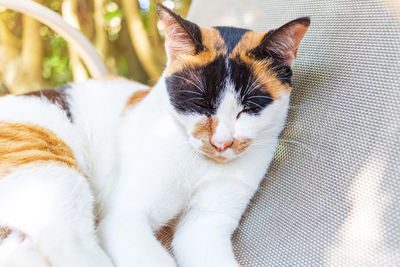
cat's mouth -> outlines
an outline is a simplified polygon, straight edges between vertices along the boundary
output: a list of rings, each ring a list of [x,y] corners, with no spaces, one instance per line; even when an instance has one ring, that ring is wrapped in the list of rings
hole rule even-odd
[[[223,163],[238,157],[241,154],[253,143],[253,139],[249,138],[232,135],[228,138],[223,139],[219,138],[216,138],[216,129],[219,123],[218,119],[214,116],[208,116],[210,117],[205,117],[197,123],[194,129],[189,136],[192,139],[192,143],[197,150],[202,154],[211,159],[219,163]]]
[[[227,148],[222,151],[213,145],[209,139],[202,139],[200,140],[202,144],[198,149],[200,150],[202,154],[211,159],[219,163],[224,163],[236,158],[241,154],[251,145],[253,140],[250,138],[236,138]]]

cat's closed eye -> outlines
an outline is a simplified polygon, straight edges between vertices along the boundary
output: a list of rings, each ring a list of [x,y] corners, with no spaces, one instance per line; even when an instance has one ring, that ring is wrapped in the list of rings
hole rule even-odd
[[[207,115],[205,116],[209,116],[211,115],[209,111],[210,107],[210,105],[202,99],[198,99],[200,100],[196,100],[192,103],[197,107],[197,110],[202,114]]]
[[[209,110],[210,110],[210,106],[208,102],[203,98],[199,96],[198,97],[194,97],[188,98],[185,100],[184,100],[182,104],[188,109],[192,111],[195,111],[201,114],[208,116],[212,115],[211,114]]]
[[[239,119],[242,114],[249,111],[249,109],[247,108],[245,108],[241,110],[237,115],[236,119]]]

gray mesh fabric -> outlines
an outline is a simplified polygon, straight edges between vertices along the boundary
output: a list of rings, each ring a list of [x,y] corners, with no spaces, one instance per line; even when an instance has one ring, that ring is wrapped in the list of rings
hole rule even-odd
[[[253,200],[233,238],[237,259],[244,266],[400,266],[400,47],[400,1],[348,0],[279,0],[264,1],[248,0],[227,1],[194,0],[188,18],[204,26],[230,25],[262,31],[277,27],[290,20],[305,15],[311,16],[311,27],[299,49],[298,59],[294,68],[294,88],[287,126],[281,136],[281,141],[273,163],[259,191]]]

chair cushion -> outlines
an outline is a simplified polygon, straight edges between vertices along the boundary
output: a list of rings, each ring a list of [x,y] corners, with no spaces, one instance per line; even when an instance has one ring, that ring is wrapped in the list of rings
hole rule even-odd
[[[311,27],[299,47],[298,58],[294,68],[294,86],[287,126],[281,136],[281,141],[270,169],[258,192],[254,198],[233,238],[235,253],[242,266],[393,266],[400,263],[400,64],[400,1],[366,0],[320,0],[316,1],[294,0],[269,1],[253,0],[193,0],[189,18],[203,26],[230,25],[264,31],[277,27],[292,19],[306,15],[311,16]]]

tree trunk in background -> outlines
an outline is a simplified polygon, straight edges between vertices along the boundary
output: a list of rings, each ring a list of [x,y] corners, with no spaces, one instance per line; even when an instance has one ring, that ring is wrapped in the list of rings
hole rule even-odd
[[[154,84],[157,80],[162,72],[162,68],[159,64],[146,31],[141,20],[140,13],[140,8],[137,0],[121,0],[122,4],[122,7],[127,23],[131,40],[134,48],[142,66],[150,78],[149,83]]]
[[[22,43],[21,40],[14,36],[13,34],[8,28],[2,16],[0,16],[0,43],[4,53],[1,58],[7,57],[8,58],[17,56],[21,47]]]
[[[40,30],[41,24],[36,20],[28,16],[24,15],[23,16],[22,51],[20,61],[13,66],[16,71],[15,77],[8,87],[13,94],[18,94],[41,89],[43,85],[42,68],[43,49],[44,49],[43,41],[40,35]],[[42,3],[42,0],[35,0],[35,2]]]
[[[118,72],[118,68],[116,62],[116,58],[112,54],[113,50],[110,42],[108,39],[108,35],[106,30],[105,9],[106,0],[94,0],[94,27],[95,37],[94,44],[101,56],[110,73],[117,74]]]
[[[0,82],[0,96],[2,96],[8,94],[9,94],[9,92],[6,86]]]
[[[121,29],[119,37],[117,41],[117,49],[113,49],[113,55],[117,59],[123,56],[126,60],[127,65],[128,73],[124,74],[129,78],[135,80],[142,83],[148,83],[149,77],[145,71],[134,49],[129,36],[129,32],[126,21],[122,19],[121,25]]]
[[[94,11],[95,33],[95,45],[97,49],[100,53],[103,59],[106,59],[108,51],[108,40],[107,33],[105,29],[104,8],[105,0],[93,0],[94,2]]]
[[[80,24],[80,29],[83,34],[93,43],[95,39],[95,31],[94,10],[94,5],[93,0],[80,0],[78,1],[77,12],[78,20]]]
[[[71,45],[68,45],[68,49],[70,57],[70,64],[71,64],[74,81],[84,81],[88,79],[88,75],[85,67],[79,56],[75,50]],[[77,13],[78,11],[78,0],[64,0],[62,4],[62,15],[65,20],[74,27],[80,31],[80,25]]]
[[[20,49],[22,44],[21,40],[15,37],[12,32],[8,28],[1,13],[0,20],[0,67],[0,74],[4,83],[0,83],[0,96],[8,92],[6,88],[11,86],[15,79],[18,72],[16,66],[18,66]]]
[[[149,36],[156,55],[156,59],[157,59],[159,65],[163,66],[165,64],[166,60],[166,54],[164,46],[164,42],[161,38],[159,33],[158,26],[157,24],[159,20],[157,15],[156,12],[156,5],[157,1],[155,0],[151,0],[150,3],[150,9],[148,13],[149,23]]]
[[[36,20],[28,16],[23,16],[23,35],[22,58],[22,75],[21,80],[27,81],[29,83],[24,85],[33,87],[28,90],[34,90],[41,89],[42,79],[42,69],[43,47],[43,43],[42,39],[40,35],[40,30],[41,24]]]

